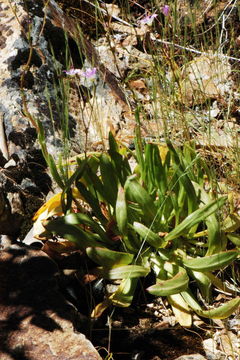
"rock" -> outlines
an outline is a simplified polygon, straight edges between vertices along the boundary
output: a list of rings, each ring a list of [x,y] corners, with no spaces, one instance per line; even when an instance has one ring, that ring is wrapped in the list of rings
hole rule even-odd
[[[51,184],[49,176],[45,173],[46,165],[37,142],[37,133],[33,118],[27,115],[28,110],[43,123],[48,136],[48,148],[53,150],[53,132],[46,98],[43,94],[44,89],[52,84],[53,74],[53,60],[48,49],[48,44],[44,36],[40,37],[38,45],[33,50],[32,59],[29,58],[30,50],[30,45],[27,39],[31,29],[31,36],[33,43],[37,41],[43,20],[43,14],[39,6],[35,6],[35,14],[24,7],[24,2],[17,0],[12,7],[7,0],[3,0],[0,5],[1,19],[0,86],[0,120],[2,129],[0,139],[0,149],[6,161],[1,162],[0,186],[1,190],[0,199],[0,233],[17,237],[23,235],[31,225],[32,214],[42,205],[44,196],[49,192]],[[28,58],[30,59],[29,68],[25,68]]]
[[[230,358],[237,358],[239,354],[240,348],[240,341],[239,334],[237,335],[230,331],[224,330],[220,332],[218,339],[219,346],[221,350],[224,354]]]
[[[14,239],[10,236],[2,234],[0,236],[0,250],[2,250],[9,247],[9,245],[10,247]]]
[[[100,360],[101,358],[89,340],[82,334],[76,331],[80,325],[80,319],[79,315],[73,306],[67,302],[58,289],[58,285],[56,276],[58,273],[58,267],[46,254],[39,250],[32,250],[26,246],[13,245],[7,249],[0,252],[0,356],[1,360],[23,359],[40,360]]]
[[[189,355],[184,355],[177,358],[174,360],[206,360],[206,358],[199,354],[191,354]]]
[[[192,61],[184,65],[181,71],[180,88],[181,86],[181,95],[179,92],[179,100],[188,106],[192,106],[196,104],[200,104],[205,102],[209,99],[216,99],[220,97],[224,98],[229,92],[232,85],[230,77],[231,71],[231,67],[227,59],[224,58],[219,55],[219,57],[210,53],[207,55],[202,55],[196,58]]]
[[[203,341],[203,346],[206,356],[207,360],[222,360],[226,358],[224,354],[220,351],[217,349],[217,345],[216,341],[212,338],[208,338]]]

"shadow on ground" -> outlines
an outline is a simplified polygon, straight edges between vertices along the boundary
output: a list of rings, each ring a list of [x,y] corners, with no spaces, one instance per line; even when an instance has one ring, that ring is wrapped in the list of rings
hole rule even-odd
[[[14,245],[6,250],[0,252],[0,356],[1,360],[25,360],[46,359],[50,360],[55,359],[78,359],[81,353],[81,359],[100,359],[97,353],[90,342],[82,334],[74,332],[74,326],[78,321],[78,315],[73,306],[69,305],[58,289],[56,277],[58,270],[57,266],[44,252],[37,250],[33,250],[23,246]]]

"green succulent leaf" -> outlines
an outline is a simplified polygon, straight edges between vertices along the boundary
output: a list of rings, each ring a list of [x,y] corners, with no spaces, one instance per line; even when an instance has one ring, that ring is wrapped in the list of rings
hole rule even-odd
[[[202,309],[201,307],[193,295],[190,289],[189,288],[185,290],[186,291],[181,292],[181,294],[186,303],[195,311],[199,310],[200,312]]]
[[[114,152],[118,153],[119,147],[118,149],[118,145],[111,131],[110,131],[108,136],[109,146],[109,153],[114,153]]]
[[[144,188],[144,187],[140,185],[138,181],[131,176],[127,180],[125,186],[126,196],[127,200],[137,203],[140,206],[144,213],[145,218],[148,219],[153,220],[156,214],[156,210],[153,199],[151,197],[148,193]]]
[[[99,235],[93,234],[89,232],[82,230],[79,226],[66,224],[64,220],[64,217],[60,217],[48,222],[44,223],[44,225],[47,230],[51,232],[55,235],[61,236],[63,238],[75,243],[81,249],[86,249],[87,247],[100,245],[99,239],[100,239]]]
[[[126,202],[124,189],[120,186],[118,192],[117,200],[116,205],[116,217],[118,228],[122,234],[126,234],[127,230],[128,219],[127,202]]]
[[[119,181],[120,181],[121,185],[124,186],[127,176],[131,175],[131,169],[129,165],[127,157],[122,155],[114,138],[112,134],[113,133],[109,133],[109,147],[110,147],[108,152],[111,158],[111,160],[115,168],[115,172]]]
[[[174,295],[169,295],[167,298],[172,308],[172,309],[177,321],[178,321],[181,326],[186,327],[190,327],[192,324],[192,319],[191,310],[186,303],[181,295],[182,294],[172,294]]]
[[[64,221],[62,218],[62,222],[69,225],[84,225],[90,228],[91,228],[92,231],[100,236],[101,241],[105,243],[112,244],[112,242],[108,237],[103,229],[97,222],[93,220],[93,218],[86,214],[82,213],[70,213],[64,217]]]
[[[89,204],[95,215],[100,221],[103,225],[106,225],[108,221],[103,214],[99,205],[99,201],[98,198],[93,195],[86,187],[82,182],[76,182],[76,186],[78,190],[88,204]]]
[[[180,158],[181,157],[173,146],[171,142],[167,138],[167,145],[172,155],[173,161],[173,166],[176,170],[176,173],[178,181],[182,184],[185,189],[185,191],[188,196],[188,209],[190,214],[196,209],[197,203],[197,198],[195,190],[193,185],[188,175],[189,171],[187,168],[185,168],[183,163]]]
[[[208,242],[207,240],[208,247],[207,254],[208,256],[225,250],[226,246],[226,241],[225,241],[223,232],[221,230],[220,224],[218,219],[216,215],[216,213],[212,213],[206,220],[207,229],[208,237]],[[208,204],[211,200],[211,198],[209,194],[204,190],[203,186],[197,183],[193,182],[194,187],[196,192],[197,191],[198,191],[200,195],[200,199],[203,203],[204,204]]]
[[[206,219],[209,216],[220,208],[225,202],[227,198],[226,196],[225,196],[213,201],[198,209],[189,215],[167,235],[166,234],[165,240],[168,241],[173,240],[178,237],[185,233],[195,225]]]
[[[144,225],[138,222],[134,222],[133,225],[134,230],[147,242],[151,245],[155,247],[157,249],[161,247],[162,247],[163,243],[165,243],[164,239]]]
[[[196,308],[195,312],[200,316],[212,319],[224,319],[230,316],[233,312],[239,308],[240,304],[240,297],[238,297],[236,298],[231,300],[222,305],[217,308],[212,309],[208,310],[197,310]]]
[[[184,299],[191,308],[200,316],[212,319],[223,319],[229,317],[233,312],[239,308],[240,304],[240,297],[237,297],[216,308],[211,309],[207,310],[203,310],[189,290],[188,290],[181,293]]]
[[[50,171],[54,179],[60,188],[64,190],[65,185],[57,169],[57,167],[54,159],[51,154],[48,154],[48,165],[50,169]]]
[[[123,279],[116,292],[109,297],[113,304],[120,307],[127,307],[131,305],[135,290],[137,285],[138,279],[136,278],[132,278],[128,279]]]
[[[222,269],[233,262],[237,257],[239,255],[239,251],[235,250],[231,250],[208,256],[193,259],[189,259],[183,260],[184,266],[193,270],[202,272],[218,270],[218,269]]]
[[[144,277],[149,273],[150,269],[144,267],[139,265],[124,265],[126,266],[122,266],[110,269],[103,267],[105,268],[100,268],[96,269],[97,274],[101,276],[106,279],[114,280],[121,279],[128,279],[135,278]]]
[[[196,281],[198,286],[201,291],[202,296],[207,300],[210,299],[211,295],[211,285],[212,283],[208,276],[207,276],[202,272],[195,271],[188,268],[188,274]]]
[[[227,234],[227,238],[234,244],[238,247],[240,247],[240,235],[236,234]]]
[[[86,249],[86,252],[90,259],[97,263],[98,264],[109,268],[121,265],[127,265],[131,263],[133,259],[134,255],[127,253],[119,252],[100,247],[90,247]]]
[[[187,289],[189,280],[189,278],[185,269],[181,268],[180,267],[180,271],[174,276],[171,279],[163,281],[158,281],[158,279],[156,284],[148,288],[147,287],[147,291],[153,295],[160,296],[167,296],[179,293]]]
[[[148,191],[153,191],[159,189],[161,194],[164,194],[167,188],[167,181],[165,169],[162,164],[162,161],[160,155],[158,146],[155,144],[147,144],[145,147],[145,170],[144,168],[145,173],[144,182],[146,182],[148,187]]]
[[[100,159],[100,168],[103,185],[104,193],[106,198],[110,203],[113,206],[115,206],[117,195],[117,190],[118,186],[114,167],[108,155],[104,154],[103,153]]]

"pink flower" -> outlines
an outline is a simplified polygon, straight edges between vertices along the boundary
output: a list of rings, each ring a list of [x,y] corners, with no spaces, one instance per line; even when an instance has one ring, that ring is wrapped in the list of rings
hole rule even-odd
[[[170,11],[170,7],[168,5],[164,5],[161,9],[162,13],[166,16],[168,16]]]
[[[153,20],[159,15],[155,14],[151,14],[153,15],[149,15],[140,20],[140,23],[144,25],[152,26]]]
[[[81,70],[80,69],[76,69],[72,68],[68,70],[63,70],[63,72],[64,72],[68,75],[73,76],[77,74],[81,75],[79,74],[81,74]]]
[[[96,76],[97,69],[95,68],[87,68],[85,72],[81,72],[83,73],[81,75],[89,79],[94,80],[95,80]]]
[[[64,73],[66,73],[66,75],[72,76],[79,75],[79,76],[84,78],[84,81],[89,80],[92,82],[96,79],[97,68],[88,68],[84,71],[80,69],[76,69],[72,68],[68,70],[63,70]]]

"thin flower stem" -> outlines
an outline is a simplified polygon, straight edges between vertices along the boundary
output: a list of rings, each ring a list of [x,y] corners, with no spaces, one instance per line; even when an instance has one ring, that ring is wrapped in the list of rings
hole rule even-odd
[[[226,59],[235,61],[240,62],[240,59],[238,58],[233,57],[218,53],[212,54],[205,52],[200,51],[192,48],[182,46],[178,44],[163,40],[157,39],[153,36],[151,36],[151,40],[167,45],[170,45],[180,49],[201,55],[205,55],[214,57],[218,57]],[[118,17],[112,15],[112,18],[130,27],[134,27],[131,24],[125,21]],[[88,0],[83,0],[98,9],[104,13],[107,14],[107,11],[99,7],[92,3]]]

